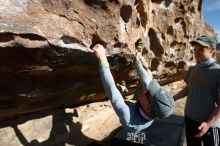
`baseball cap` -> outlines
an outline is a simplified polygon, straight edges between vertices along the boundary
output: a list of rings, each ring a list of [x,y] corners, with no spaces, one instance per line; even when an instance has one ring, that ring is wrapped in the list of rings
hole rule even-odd
[[[204,35],[197,38],[197,39],[190,42],[192,45],[196,43],[199,44],[204,47],[214,47],[215,49],[216,45],[216,41],[212,38],[206,35]]]

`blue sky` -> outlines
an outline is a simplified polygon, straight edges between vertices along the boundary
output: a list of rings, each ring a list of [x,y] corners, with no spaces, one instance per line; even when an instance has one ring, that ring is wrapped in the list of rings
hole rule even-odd
[[[203,0],[203,12],[205,21],[214,29],[218,36],[218,42],[220,42],[220,0]]]

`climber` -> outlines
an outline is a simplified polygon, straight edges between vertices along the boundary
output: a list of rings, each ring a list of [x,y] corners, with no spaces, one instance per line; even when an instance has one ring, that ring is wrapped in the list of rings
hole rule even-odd
[[[106,55],[105,54],[105,50],[103,46],[97,43],[93,48],[94,53],[99,61],[99,69],[103,86],[106,94],[110,101],[122,125],[127,129],[134,130],[132,131],[138,132],[148,127],[153,123],[154,119],[163,119],[171,115],[174,109],[174,101],[172,96],[165,90],[159,85],[157,81],[152,79],[151,71],[147,67],[147,71],[143,68],[141,61],[141,54],[139,51],[143,48],[143,44],[142,40],[138,40],[135,44],[136,52],[134,56],[134,65],[140,78],[140,80],[145,91],[140,93],[136,96],[138,102],[126,104],[121,94],[116,86],[110,70]]]

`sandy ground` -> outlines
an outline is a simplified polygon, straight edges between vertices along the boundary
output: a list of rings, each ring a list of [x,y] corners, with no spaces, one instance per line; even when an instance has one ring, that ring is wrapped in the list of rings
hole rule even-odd
[[[175,114],[179,115],[184,116],[184,110],[186,99],[186,98],[182,99],[181,99],[177,101],[176,102],[176,108],[174,112],[174,114]],[[187,146],[186,143],[186,138],[184,141],[184,145],[182,146]]]
[[[184,81],[180,81],[173,83],[169,85],[168,85],[164,87],[172,93],[172,95],[174,95],[182,89],[183,89],[183,88],[185,85]],[[175,115],[184,116],[184,111],[186,99],[186,96],[185,98],[177,100],[175,103],[175,109],[174,113]],[[186,144],[186,140],[185,138],[183,146],[187,146]]]

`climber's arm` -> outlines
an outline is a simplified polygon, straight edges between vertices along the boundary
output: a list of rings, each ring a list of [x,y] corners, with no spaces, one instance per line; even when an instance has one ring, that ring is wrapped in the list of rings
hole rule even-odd
[[[148,85],[152,79],[152,74],[148,74],[150,73],[150,70],[147,71],[143,66],[139,58],[137,56],[134,61],[134,65],[136,69],[141,82],[144,90],[146,90],[148,86]]]
[[[141,38],[139,39],[135,42],[135,51],[134,58],[135,56],[134,64],[136,69],[144,90],[147,90],[148,85],[152,79],[153,78],[152,75],[151,71],[149,70],[148,65],[145,59],[142,55],[142,52],[144,48],[144,42]]]
[[[116,86],[114,81],[113,77],[109,68],[109,64],[107,60],[107,58],[105,54],[105,50],[102,45],[96,45],[93,49],[94,52],[99,61],[100,66],[99,69],[101,77],[101,80],[104,87],[105,92],[111,102],[113,107],[121,122],[123,126],[127,126],[129,124],[130,118],[130,112],[129,108],[125,103],[123,98]]]

